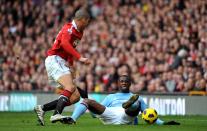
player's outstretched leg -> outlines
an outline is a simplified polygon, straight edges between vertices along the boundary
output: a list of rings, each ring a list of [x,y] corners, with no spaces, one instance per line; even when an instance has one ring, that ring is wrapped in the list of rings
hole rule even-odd
[[[85,112],[88,108],[92,113],[100,115],[101,114],[105,111],[106,107],[93,100],[89,99],[85,98],[87,99],[84,99],[81,103],[77,105],[73,112],[72,116],[67,118],[64,118],[62,121],[62,123],[67,124],[72,124],[76,123],[77,119],[81,117]]]
[[[132,105],[138,100],[139,96],[140,95],[136,94],[132,96],[131,96],[129,100],[123,103],[122,106],[125,110],[126,109],[130,107]]]
[[[72,94],[68,103],[67,102],[65,106],[69,106],[79,101],[80,99],[80,94],[76,88],[76,91]],[[55,115],[51,116],[50,122],[51,121],[53,123],[54,123],[58,121],[63,122],[61,123],[66,123],[64,122],[69,120],[65,119],[69,117],[68,116],[64,116],[57,114],[59,115]],[[47,104],[43,105],[43,109],[44,111],[47,110],[48,112],[49,108],[51,110],[57,109],[56,108],[58,101],[59,100],[56,100]]]
[[[78,117],[79,118],[82,114],[84,114],[88,107],[86,103],[83,102],[78,105],[73,113],[73,116],[71,117],[64,118],[60,121],[64,124],[76,124],[75,119],[76,121]],[[80,95],[83,99],[88,98],[88,94],[87,90],[84,90],[79,87],[77,87],[77,89]]]
[[[60,96],[56,105],[56,107],[54,113],[50,118],[50,120],[53,124],[54,123],[58,121],[60,121],[64,118],[66,118],[66,116],[62,116],[61,114],[64,108],[69,102],[69,97],[67,97],[72,95],[67,95],[70,93],[67,94],[67,90],[64,90],[63,94]],[[65,92],[66,94],[64,94]]]
[[[34,107],[34,110],[37,116],[38,120],[38,122],[41,123],[39,124],[43,126],[45,125],[44,122],[44,114],[48,111],[54,110],[56,108],[58,101],[58,99],[57,99],[55,100],[54,100],[50,102],[43,105],[38,105]],[[82,90],[82,95],[84,91],[85,90],[80,89],[78,90],[77,88],[76,90],[72,95],[70,98],[70,103],[67,103],[67,106],[71,106],[70,105],[75,103],[79,101],[80,95],[81,93],[78,91]],[[84,95],[85,96],[81,96],[82,98],[86,96],[86,92]],[[64,116],[63,118],[65,118]]]
[[[63,86],[64,90],[63,91],[59,97],[58,100],[54,113],[50,118],[50,120],[53,124],[54,123],[58,121],[61,121],[62,119],[66,117],[67,116],[62,116],[61,114],[65,106],[70,105],[70,99],[72,95],[76,90],[77,89],[73,82],[73,79],[71,74],[69,72],[68,74],[62,75],[62,76],[57,79],[59,80],[57,80],[59,84]]]
[[[40,124],[40,125],[44,126],[45,125],[44,120],[44,113],[45,113],[42,109],[41,105],[37,105],[34,109],[35,112],[37,116],[38,120],[38,121]]]
[[[88,105],[87,100],[84,99],[81,103],[77,105],[73,112],[72,116],[71,117],[63,118],[61,122],[64,124],[75,124],[77,119],[83,115],[86,111],[88,109]]]

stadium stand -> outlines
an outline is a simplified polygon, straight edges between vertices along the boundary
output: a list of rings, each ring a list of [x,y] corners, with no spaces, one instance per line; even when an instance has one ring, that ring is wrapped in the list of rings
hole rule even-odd
[[[82,54],[92,59],[92,64],[89,66],[84,66],[79,63],[76,64],[79,76],[79,84],[81,88],[87,88],[89,92],[112,92],[117,90],[117,79],[119,74],[128,73],[133,79],[133,84],[130,89],[134,92],[141,92],[156,93],[156,92],[167,93],[197,91],[207,91],[207,8],[207,1],[203,0],[190,0],[186,1],[182,0],[106,0],[88,0],[87,2],[83,0],[21,0],[17,1],[1,0],[0,3],[0,92],[17,91],[41,91],[48,92],[54,89],[48,85],[44,62],[46,56],[46,52],[53,42],[59,30],[64,23],[72,19],[74,12],[81,7],[86,8],[90,13],[92,17],[91,23],[87,29],[78,49]]]

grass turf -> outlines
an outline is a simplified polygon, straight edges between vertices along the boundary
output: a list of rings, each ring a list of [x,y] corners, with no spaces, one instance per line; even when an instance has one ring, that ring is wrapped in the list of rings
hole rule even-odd
[[[134,130],[146,131],[150,130],[157,131],[207,131],[207,116],[161,116],[161,119],[168,121],[171,120],[175,120],[181,123],[181,125],[179,126],[167,126],[149,125],[144,123],[140,118],[139,120],[139,124],[138,126],[132,125],[103,125],[99,120],[95,118],[91,118],[90,114],[86,114],[81,117],[76,125],[64,125],[60,123],[57,123],[53,124],[49,122],[49,118],[51,114],[52,113],[47,113],[45,117],[46,124],[44,127],[38,125],[36,119],[36,115],[32,112],[24,112],[18,113],[12,112],[14,113],[8,112],[0,112],[0,131],[59,131],[70,131],[68,130],[77,131],[93,131],[91,130],[98,131],[116,131],[114,130],[123,131],[136,131]]]

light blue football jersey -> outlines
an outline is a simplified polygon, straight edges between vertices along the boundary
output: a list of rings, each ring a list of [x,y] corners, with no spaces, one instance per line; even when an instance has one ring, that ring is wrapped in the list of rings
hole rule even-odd
[[[107,107],[122,107],[122,103],[128,101],[126,100],[130,100],[128,99],[134,94],[130,93],[114,93],[116,94],[111,94],[106,96],[105,99],[100,103],[103,105]]]
[[[106,96],[104,100],[103,100],[101,104],[105,106],[106,107],[122,107],[122,103],[127,101],[133,94],[134,93],[114,93],[116,94],[111,94]],[[148,106],[144,101],[142,97],[139,97],[139,110],[137,110],[143,112],[144,110],[148,108]],[[158,118],[156,122],[155,123],[159,125],[161,125],[165,122],[163,121],[162,120]],[[138,120],[136,117],[134,123],[136,125],[138,124]]]
[[[122,103],[127,101],[132,95],[135,95],[132,93],[114,93],[116,94],[111,94],[106,96],[105,99],[100,103],[103,105],[107,107],[122,107]],[[140,111],[144,111],[147,107],[148,109],[148,107],[144,101],[143,101],[142,97],[139,97],[140,107]]]

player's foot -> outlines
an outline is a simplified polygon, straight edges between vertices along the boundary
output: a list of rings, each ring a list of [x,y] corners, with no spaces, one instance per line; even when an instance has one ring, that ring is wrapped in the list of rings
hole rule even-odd
[[[61,123],[66,124],[76,124],[76,122],[70,117],[66,117],[68,118],[63,118],[61,122]]]
[[[45,113],[42,109],[41,105],[37,105],[34,109],[35,112],[37,116],[38,120],[38,121],[40,124],[40,125],[44,126],[45,125],[44,120],[44,113]]]
[[[122,104],[122,107],[125,109],[129,108],[133,103],[134,105],[134,101],[135,102],[138,100],[139,96],[140,95],[136,94],[132,96],[131,95],[130,99]]]
[[[53,124],[54,123],[59,122],[57,121],[63,122],[64,120],[65,119],[69,116],[62,116],[61,114],[57,114],[52,116],[51,115],[50,120]]]

